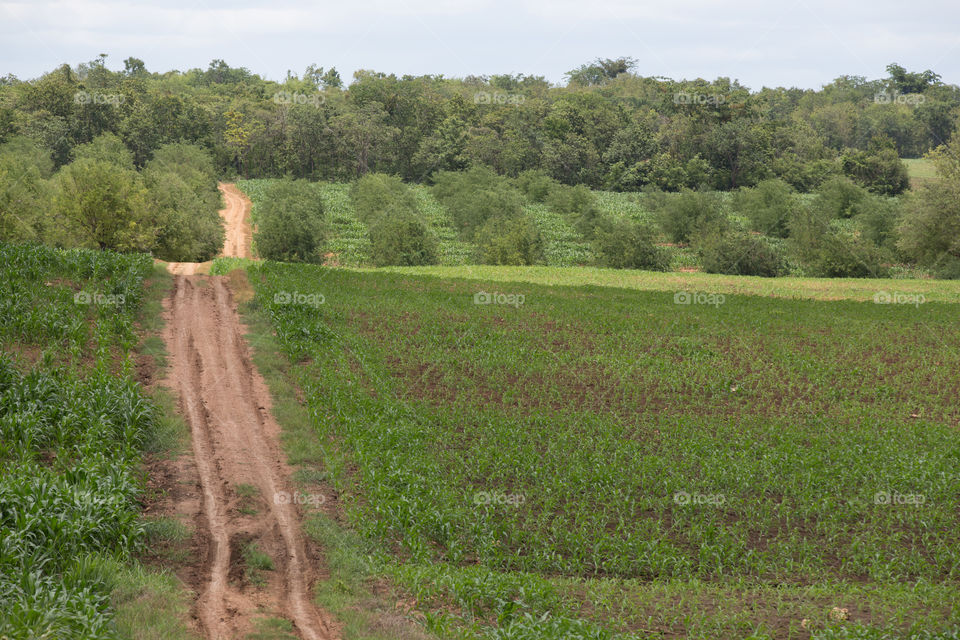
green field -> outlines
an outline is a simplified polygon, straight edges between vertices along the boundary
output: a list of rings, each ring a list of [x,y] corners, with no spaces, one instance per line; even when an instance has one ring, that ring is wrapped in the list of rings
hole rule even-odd
[[[906,165],[911,181],[921,181],[930,180],[936,178],[936,170],[934,164],[929,160],[925,158],[915,158],[911,159],[902,159],[903,163]]]
[[[958,289],[949,283],[885,281],[768,280],[584,269],[435,268],[369,272],[267,263],[249,268],[258,306],[269,318],[307,404],[347,521],[381,549],[382,570],[413,593],[431,628],[494,637],[780,638],[901,637],[908,632],[937,631],[960,619],[960,493],[957,388],[960,339],[956,331]],[[323,293],[327,302],[319,308],[273,303],[278,292]],[[874,304],[880,290],[901,304]],[[494,295],[492,304],[475,304],[482,291]]]
[[[341,266],[362,266],[370,264],[370,243],[366,226],[359,219],[350,201],[350,183],[319,183],[329,234],[321,252],[331,254],[329,262]],[[592,263],[595,258],[593,249],[562,215],[541,204],[527,204],[525,210],[541,235],[544,247],[544,262],[546,266],[576,266]],[[437,240],[440,266],[463,266],[475,261],[476,246],[460,239],[446,210],[432,195],[428,187],[421,185],[410,185],[419,205],[420,213]],[[650,215],[640,204],[642,196],[637,194],[596,191],[598,211],[615,219],[624,218],[635,221],[650,221]],[[267,187],[276,180],[269,179],[237,180],[237,186],[253,201],[253,217],[256,222],[257,205],[263,198]],[[677,266],[687,266],[690,261],[680,258]]]
[[[960,281],[906,278],[902,279],[867,279],[778,277],[774,278],[697,273],[658,272],[580,267],[559,269],[535,266],[527,267],[472,265],[460,267],[428,266],[422,267],[389,267],[361,272],[389,272],[414,276],[428,276],[446,279],[480,280],[499,283],[522,283],[564,286],[600,286],[645,291],[703,291],[715,293],[823,300],[873,301],[881,293],[924,296],[924,302],[939,302],[960,303]]]
[[[0,244],[0,467],[0,638],[128,638],[137,625],[149,623],[169,637],[180,637],[176,615],[163,623],[158,617],[180,609],[179,592],[168,577],[152,574],[131,563],[131,555],[142,549],[150,526],[139,516],[144,485],[141,462],[144,450],[156,450],[162,419],[135,379],[134,350],[139,341],[137,325],[144,302],[145,280],[153,275],[152,259],[145,255]]]

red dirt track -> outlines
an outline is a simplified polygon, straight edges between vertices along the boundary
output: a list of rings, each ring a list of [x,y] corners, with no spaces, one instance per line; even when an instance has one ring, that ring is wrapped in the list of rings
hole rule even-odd
[[[271,401],[267,386],[252,361],[250,350],[225,277],[196,275],[196,263],[170,263],[169,270],[175,275],[173,293],[165,302],[166,322],[164,338],[171,358],[166,385],[176,394],[181,412],[191,428],[194,461],[199,481],[199,509],[195,521],[201,566],[196,570],[193,586],[198,593],[194,614],[205,637],[214,640],[242,637],[255,630],[254,621],[265,616],[286,617],[303,640],[323,640],[335,637],[330,619],[312,604],[311,587],[318,574],[300,527],[297,507],[289,501],[294,489],[279,441],[280,428],[270,413]],[[233,185],[219,185],[228,205],[222,212],[227,228],[224,256],[250,257],[249,202]],[[265,584],[252,584],[244,568],[242,549],[251,542],[273,560],[274,570],[261,572]],[[257,489],[255,513],[240,509],[241,499],[235,487],[248,484]]]

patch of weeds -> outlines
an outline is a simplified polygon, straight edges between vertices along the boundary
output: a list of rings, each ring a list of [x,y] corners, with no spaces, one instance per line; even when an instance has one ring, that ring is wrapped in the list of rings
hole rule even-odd
[[[271,557],[259,549],[255,542],[249,542],[243,546],[242,552],[245,568],[245,575],[250,582],[260,588],[266,586],[266,581],[262,573],[264,571],[271,571],[275,568],[274,563]]]
[[[248,515],[255,515],[259,512],[257,507],[259,495],[259,489],[253,485],[244,483],[235,485],[235,491],[239,497],[238,510],[241,514]]]
[[[256,632],[247,635],[248,640],[296,640],[297,636],[296,637],[292,623],[286,619],[274,617],[268,617],[255,620]]]

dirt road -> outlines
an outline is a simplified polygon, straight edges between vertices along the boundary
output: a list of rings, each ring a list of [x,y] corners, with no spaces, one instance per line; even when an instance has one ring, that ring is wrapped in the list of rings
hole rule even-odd
[[[250,223],[251,202],[234,184],[226,183],[219,183],[219,188],[224,198],[226,206],[220,213],[226,224],[226,233],[224,250],[222,255],[229,257],[252,258],[251,247],[252,233]]]
[[[200,263],[181,263],[171,262],[166,266],[169,272],[175,275],[194,275],[197,271]]]
[[[200,500],[196,522],[201,566],[197,571],[193,585],[199,594],[194,613],[206,638],[213,640],[240,638],[255,630],[254,620],[272,616],[288,619],[303,640],[324,640],[335,636],[329,619],[312,605],[311,586],[317,574],[300,527],[297,506],[289,498],[295,494],[279,440],[280,429],[270,413],[271,401],[265,382],[256,369],[225,277],[197,275],[195,263],[171,263],[169,270],[175,274],[173,294],[165,301],[166,323],[164,338],[171,358],[166,384],[176,393],[182,414],[190,425]],[[242,233],[230,233],[242,218],[235,215],[238,205],[231,204],[230,185],[220,185],[227,197],[228,240],[225,255],[250,255]],[[268,555],[274,568],[251,571],[251,548]],[[239,238],[240,245],[230,245],[230,237]]]

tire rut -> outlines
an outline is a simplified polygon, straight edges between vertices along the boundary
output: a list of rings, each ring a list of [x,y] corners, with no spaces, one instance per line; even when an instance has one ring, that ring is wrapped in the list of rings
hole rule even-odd
[[[253,619],[265,612],[287,618],[303,640],[324,640],[334,637],[331,621],[311,604],[310,590],[315,575],[300,528],[297,507],[278,497],[290,492],[290,471],[278,443],[280,430],[270,413],[270,396],[265,383],[253,364],[232,297],[222,276],[174,275],[174,290],[168,302],[168,319],[165,337],[170,355],[169,386],[177,393],[182,413],[190,425],[202,496],[202,513],[197,523],[208,543],[202,553],[204,568],[194,613],[207,639],[239,638],[253,630]],[[231,569],[242,561],[237,556],[237,540],[252,540],[273,559],[275,567],[268,585],[262,589],[231,578]],[[261,512],[247,518],[236,509],[234,487],[241,484],[253,485],[259,491]]]

